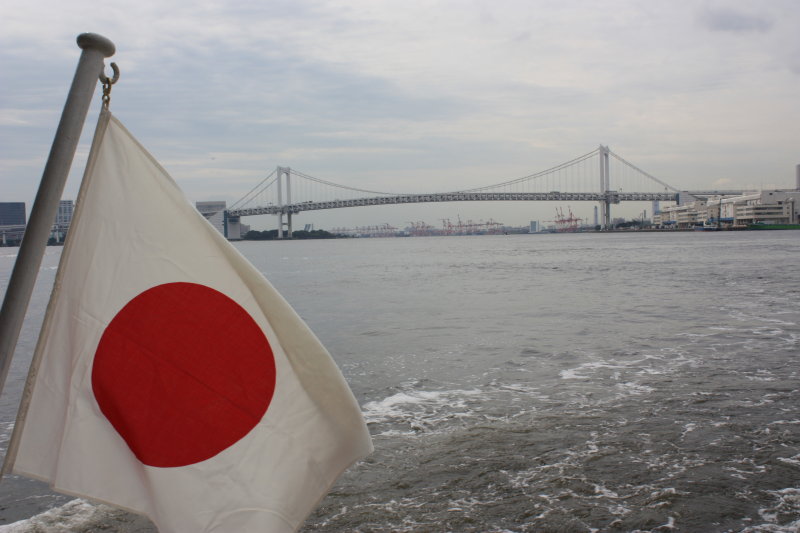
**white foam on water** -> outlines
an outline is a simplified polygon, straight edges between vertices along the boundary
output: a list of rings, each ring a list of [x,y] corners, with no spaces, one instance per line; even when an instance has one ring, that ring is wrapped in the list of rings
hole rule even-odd
[[[759,509],[759,515],[765,523],[744,528],[741,533],[797,533],[800,529],[800,519],[780,524],[781,516],[788,516],[797,517],[800,513],[800,488],[788,488],[780,490],[766,492],[776,499],[775,505],[771,507]]]
[[[113,508],[103,505],[95,505],[80,499],[75,499],[59,507],[54,508],[33,517],[6,525],[0,526],[0,533],[61,533],[78,529],[93,521],[100,520],[111,512]]]
[[[789,333],[787,338],[783,339],[790,344],[796,344],[800,343],[800,333]]]
[[[744,480],[749,476],[760,474],[764,474],[767,470],[767,466],[756,464],[751,458],[747,458],[737,461],[739,467],[735,466],[725,466],[721,469],[730,473],[731,477]]]
[[[668,517],[667,523],[657,526],[656,530],[665,529],[675,529],[675,520],[673,516],[669,516],[671,517]]]
[[[677,458],[666,456],[652,455],[655,451],[648,449],[643,451],[641,457],[631,457],[631,462],[637,463],[645,465],[649,469],[659,472],[661,477],[657,480],[660,483],[679,478],[689,470],[705,465],[706,461],[700,458],[687,456]]]
[[[744,375],[745,379],[752,381],[765,382],[770,382],[778,380],[773,373],[767,370],[763,369],[757,369],[754,374],[750,374]]]
[[[687,493],[678,491],[673,487],[666,487],[659,490],[652,491],[647,499],[647,503],[646,507],[656,509],[658,509],[671,506],[673,498],[679,494],[685,495]]]
[[[563,379],[567,380],[568,379],[589,379],[588,376],[580,375],[578,372],[579,368],[575,368],[577,369],[563,370],[559,372],[559,376]]]
[[[368,522],[361,526],[369,529],[374,526],[381,531],[403,532],[432,531],[438,525],[431,521],[418,521],[414,519],[415,513],[410,513],[406,511],[420,509],[430,506],[430,500],[426,497],[407,497],[409,498],[392,499],[385,502],[367,503],[354,506],[353,511],[363,512],[367,516],[381,517],[379,522],[372,523]]]
[[[741,311],[736,311],[729,314],[733,318],[745,322],[752,322],[754,321],[785,326],[796,326],[796,323],[782,320],[770,317],[763,317],[745,313]]]
[[[681,337],[694,338],[703,338],[712,337],[716,335],[715,333],[708,333],[700,334],[702,333],[697,333],[681,332],[683,333],[679,333],[675,336]]]
[[[509,391],[517,393],[525,393],[526,395],[535,394],[540,397],[545,397],[539,393],[539,388],[530,386],[524,384],[514,383],[503,384],[501,383],[493,383],[491,384],[497,386],[498,390],[502,390]]]
[[[471,390],[418,391],[406,392],[401,392],[386,398],[379,402],[372,402],[364,406],[368,409],[375,407],[378,412],[383,411],[389,413],[395,413],[398,406],[407,405],[441,405],[446,404],[453,407],[464,406],[464,401],[463,397],[483,395],[483,391],[475,389]],[[452,403],[455,398],[456,403]]]
[[[326,519],[319,523],[319,526],[323,527],[327,526],[342,516],[346,515],[350,509],[346,506],[342,506],[339,511],[340,512],[335,513],[328,517]]]
[[[797,419],[793,420],[780,420],[774,421],[768,424],[769,425],[796,425],[800,424],[800,419]]]
[[[800,468],[800,454],[798,454],[791,457],[785,458],[786,457],[781,457],[777,459],[779,461],[783,463],[787,464]]]
[[[16,422],[12,421],[4,424],[0,424],[0,442],[4,443],[9,441]]]
[[[622,383],[618,383],[614,386],[626,394],[624,395],[639,395],[650,394],[656,390],[652,387],[640,384],[633,382],[624,382]]]
[[[481,501],[473,497],[465,498],[454,499],[448,502],[448,512],[468,513],[474,511],[479,506],[490,502]]]
[[[619,494],[609,489],[603,485],[598,484],[594,483],[593,486],[595,493],[600,496],[615,499],[620,498]]]
[[[484,395],[484,391],[474,390],[443,390],[439,391],[421,390],[402,391],[387,397],[382,400],[365,403],[362,408],[365,419],[368,424],[384,424],[389,423],[400,424],[403,429],[391,428],[382,431],[377,435],[387,436],[412,435],[433,430],[444,422],[472,415],[472,409],[467,406],[467,399]]]
[[[636,370],[637,375],[651,375],[649,376],[667,374],[670,370],[648,367],[644,367],[646,368],[641,368]]]
[[[681,434],[681,439],[685,438],[686,435],[691,432],[697,429],[697,424],[693,423],[688,423],[684,425],[683,430]]]
[[[416,382],[403,384],[403,389],[380,400],[375,400],[363,404],[362,409],[365,419],[370,426],[373,436],[392,437],[415,436],[452,430],[455,426],[463,427],[465,419],[479,419],[483,421],[506,421],[527,416],[537,408],[531,404],[532,400],[546,402],[550,399],[548,395],[542,394],[538,387],[520,383],[502,384],[494,381],[481,389],[460,389],[426,390],[416,388]]]
[[[748,399],[735,402],[739,405],[749,407],[756,407],[760,406],[769,405],[775,403],[775,399],[779,399],[781,395],[775,394],[766,394],[757,401]]]
[[[610,514],[615,516],[620,517],[626,516],[630,514],[632,510],[624,505],[611,505],[606,507]],[[600,531],[599,529],[594,531]]]
[[[603,368],[614,369],[623,369],[628,368],[624,365],[612,364],[605,362],[590,362],[579,365],[577,368],[562,370],[559,374],[562,379],[591,379],[591,376],[583,373],[587,371],[592,371]]]

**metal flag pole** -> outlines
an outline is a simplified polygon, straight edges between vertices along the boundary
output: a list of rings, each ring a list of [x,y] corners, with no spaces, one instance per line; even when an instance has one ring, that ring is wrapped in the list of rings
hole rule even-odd
[[[53,142],[14,267],[9,282],[0,314],[0,393],[5,383],[24,318],[67,178],[98,79],[103,71],[103,59],[115,54],[115,45],[108,39],[97,34],[85,33],[77,36],[77,43],[82,51]]]

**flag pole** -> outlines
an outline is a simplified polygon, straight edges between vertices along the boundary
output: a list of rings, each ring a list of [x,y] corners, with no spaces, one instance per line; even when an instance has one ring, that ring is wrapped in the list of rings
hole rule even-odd
[[[0,314],[0,392],[2,392],[30,298],[55,218],[61,197],[98,79],[103,71],[103,59],[115,54],[115,45],[108,39],[98,34],[84,33],[77,36],[77,43],[82,51],[45,167],[15,264],[10,278]]]

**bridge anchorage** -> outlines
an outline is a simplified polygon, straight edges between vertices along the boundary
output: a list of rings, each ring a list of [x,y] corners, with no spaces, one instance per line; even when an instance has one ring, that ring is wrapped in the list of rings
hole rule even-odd
[[[664,201],[681,203],[683,192],[638,168],[610,150],[607,146],[601,146],[593,151],[551,168],[526,176],[481,187],[449,192],[433,193],[399,193],[381,192],[351,187],[307,175],[291,168],[279,166],[225,212],[225,232],[229,239],[239,239],[239,224],[241,217],[270,214],[278,217],[278,238],[292,238],[292,216],[304,211],[309,211],[367,206],[438,202],[491,201],[590,201],[599,203],[601,228],[611,228],[611,206],[628,201],[649,201],[654,203],[654,212],[658,211],[658,202]],[[715,191],[714,194],[734,194],[741,191]],[[704,191],[688,194],[702,195],[710,192]]]

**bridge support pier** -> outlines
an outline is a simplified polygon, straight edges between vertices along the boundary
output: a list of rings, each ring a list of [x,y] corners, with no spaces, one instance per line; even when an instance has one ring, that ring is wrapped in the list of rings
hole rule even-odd
[[[226,209],[223,213],[223,235],[229,240],[240,240],[242,237],[241,232],[240,217],[229,216],[228,212]],[[216,218],[216,215],[211,218]]]

